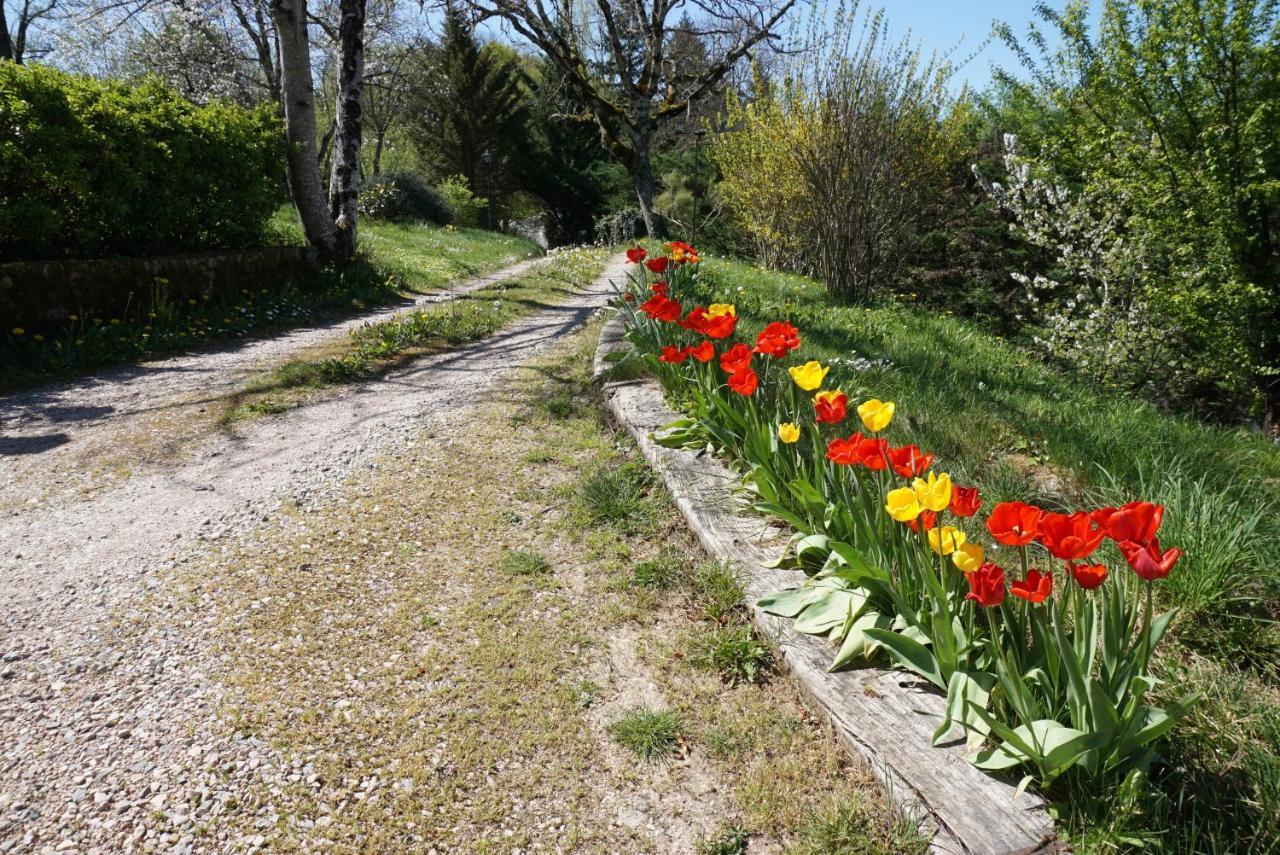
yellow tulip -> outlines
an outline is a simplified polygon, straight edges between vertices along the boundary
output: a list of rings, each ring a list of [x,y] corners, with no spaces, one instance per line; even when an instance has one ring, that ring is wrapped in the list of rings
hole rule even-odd
[[[930,472],[927,480],[916,478],[913,482],[913,488],[921,504],[925,509],[936,512],[942,511],[948,508],[952,494],[952,484],[948,473],[939,474]]]
[[[878,399],[871,399],[858,406],[857,412],[867,430],[874,433],[885,429],[892,421],[895,411],[895,404],[891,402],[883,402]]]
[[[914,491],[910,488],[903,487],[890,491],[886,497],[886,511],[895,520],[901,522],[909,522],[917,518],[923,509]]]
[[[984,561],[984,551],[980,545],[973,543],[963,543],[951,556],[953,564],[962,572],[968,573],[978,569]]]
[[[936,527],[928,531],[928,538],[930,546],[936,554],[949,555],[955,552],[967,541],[964,532],[953,526],[944,526],[940,529]]]
[[[781,442],[788,444],[797,442],[800,437],[800,429],[793,423],[780,423],[778,429],[778,435]]]
[[[711,304],[706,311],[706,316],[709,318],[724,316],[736,317],[736,310],[734,304]]]
[[[788,372],[798,387],[804,391],[812,391],[819,388],[830,368],[824,367],[816,360],[812,360],[802,365],[789,368]]]
[[[15,336],[22,336],[25,332],[23,328],[19,327],[14,327],[12,330],[12,334]]]

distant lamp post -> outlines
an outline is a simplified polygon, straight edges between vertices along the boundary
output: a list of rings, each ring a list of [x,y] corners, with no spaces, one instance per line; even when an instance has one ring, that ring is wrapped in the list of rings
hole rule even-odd
[[[494,215],[494,203],[492,187],[492,168],[493,156],[490,150],[486,147],[481,156],[481,160],[485,166],[486,178],[486,188],[488,219],[488,226],[490,230],[495,230]]]

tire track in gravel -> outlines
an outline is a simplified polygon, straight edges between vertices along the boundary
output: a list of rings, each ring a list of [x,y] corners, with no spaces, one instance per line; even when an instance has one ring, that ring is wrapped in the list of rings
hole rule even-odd
[[[192,820],[210,784],[188,771],[193,762],[213,776],[230,762],[197,744],[191,730],[210,715],[217,698],[184,664],[199,652],[183,637],[157,638],[130,660],[110,645],[119,621],[146,624],[145,593],[190,547],[270,517],[287,501],[302,504],[330,492],[368,458],[394,451],[428,420],[443,424],[494,387],[500,376],[577,329],[605,304],[625,272],[625,258],[613,257],[601,276],[569,302],[524,319],[495,336],[415,363],[280,417],[255,420],[236,436],[215,436],[170,469],[138,474],[85,500],[41,505],[0,518],[0,744],[7,746],[0,764],[0,851],[80,851],[82,832],[107,843],[102,852],[136,848],[190,851],[198,835]],[[58,428],[84,438],[127,411],[150,406],[196,381],[204,393],[249,364],[242,352],[252,350],[256,361],[296,348],[313,330],[227,353],[169,359],[147,381],[143,376],[91,381],[48,395],[43,403],[28,395],[0,402],[0,414],[33,434],[48,427],[50,407],[72,410]],[[462,286],[470,290],[514,274],[519,265]],[[165,793],[182,789],[182,807],[167,807]],[[324,328],[326,335],[371,319],[367,317]],[[167,821],[145,826],[141,817],[167,816]],[[105,405],[117,408],[108,414],[80,411]],[[149,381],[168,392],[145,391]]]
[[[0,396],[0,512],[45,501],[50,494],[82,492],[102,488],[101,469],[117,470],[163,459],[205,433],[217,407],[258,371],[307,348],[339,339],[365,323],[377,323],[424,305],[447,302],[519,275],[545,259],[533,257],[485,275],[460,281],[448,290],[422,295],[349,318],[229,346],[222,346],[106,371],[68,383]]]

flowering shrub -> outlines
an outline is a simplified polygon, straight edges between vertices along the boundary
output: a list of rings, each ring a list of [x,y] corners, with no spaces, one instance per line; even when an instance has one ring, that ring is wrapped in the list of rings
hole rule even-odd
[[[983,501],[976,488],[953,483],[934,455],[911,444],[894,445],[895,403],[872,398],[853,405],[846,393],[826,382],[830,366],[801,357],[802,332],[786,321],[770,321],[753,340],[737,341],[739,316],[734,305],[686,306],[680,300],[698,274],[697,250],[677,242],[655,259],[639,246],[627,253],[636,270],[620,301],[632,343],[686,412],[659,439],[675,447],[711,448],[740,462],[758,510],[788,522],[797,532],[782,563],[806,571],[807,582],[761,601],[762,608],[796,620],[797,631],[827,635],[840,644],[832,668],[880,653],[935,685],[947,694],[947,716],[934,741],[958,724],[970,734],[975,765],[987,770],[1024,769],[1028,780],[1048,785],[1065,775],[1117,779],[1148,766],[1159,741],[1196,700],[1192,694],[1161,710],[1146,701],[1156,681],[1150,674],[1150,659],[1174,615],[1153,613],[1152,586],[1174,571],[1182,552],[1162,545],[1157,537],[1165,509],[1149,502],[1056,514],[1023,502],[997,503],[982,519]],[[860,429],[845,433],[852,419]]]

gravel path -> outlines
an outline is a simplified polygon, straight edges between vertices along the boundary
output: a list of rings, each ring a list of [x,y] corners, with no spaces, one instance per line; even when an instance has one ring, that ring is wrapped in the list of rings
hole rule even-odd
[[[148,590],[194,546],[275,517],[285,507],[327,495],[370,456],[393,451],[424,424],[481,399],[502,374],[581,326],[612,294],[611,282],[624,275],[623,260],[615,257],[602,276],[571,303],[524,319],[499,336],[437,355],[279,418],[255,419],[236,435],[209,435],[175,465],[134,474],[85,498],[26,504],[0,517],[0,739],[0,851],[188,851],[209,849],[206,829],[234,804],[237,778],[265,774],[272,761],[265,748],[249,737],[216,744],[203,726],[215,714],[216,692],[201,675],[199,641],[174,630],[150,627]],[[49,391],[0,400],[5,435],[0,454],[24,452],[21,478],[13,456],[0,458],[6,488],[21,495],[36,480],[41,459],[71,447],[116,440],[112,430],[122,420],[202,398],[240,383],[246,370],[388,312],[259,342],[240,349],[180,357]],[[460,286],[473,290],[528,267],[526,263]],[[217,848],[254,848],[251,839],[219,842]],[[282,781],[306,771],[275,769]],[[49,432],[67,437],[53,445]]]

